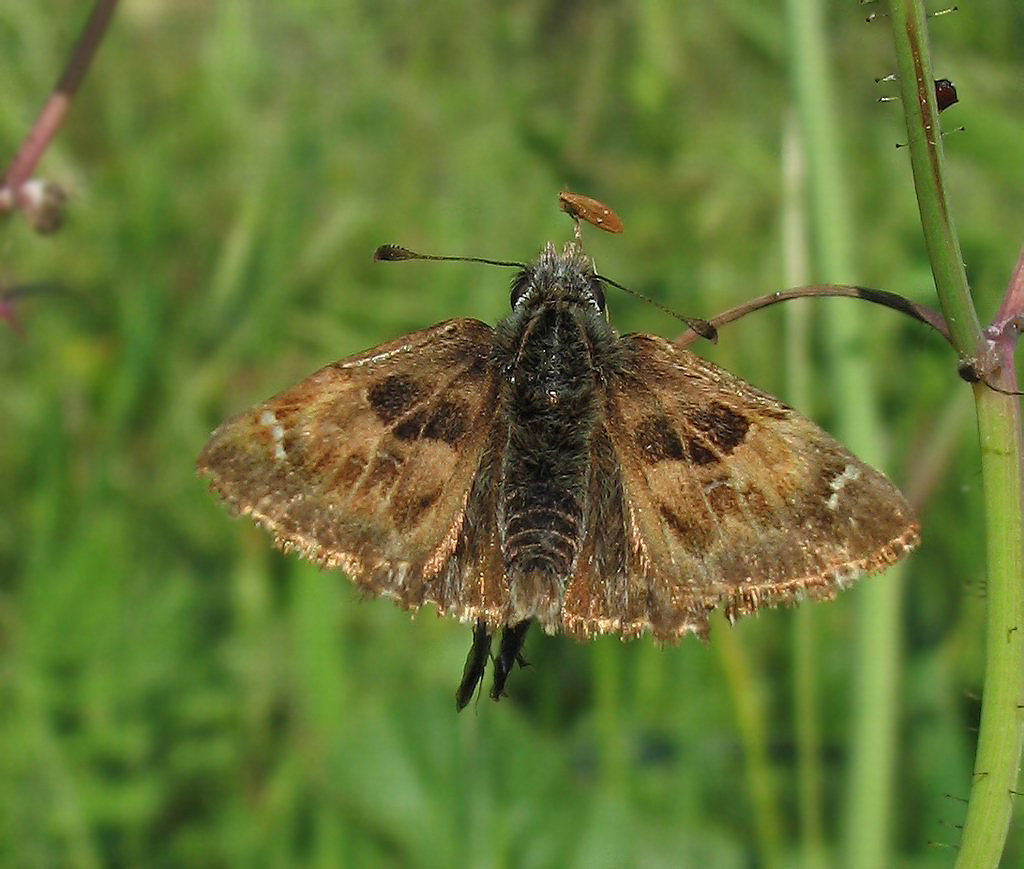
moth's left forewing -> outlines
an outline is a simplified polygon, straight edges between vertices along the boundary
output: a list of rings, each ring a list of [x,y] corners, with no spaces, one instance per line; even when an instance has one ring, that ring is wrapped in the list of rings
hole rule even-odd
[[[458,608],[464,583],[480,575],[479,563],[452,564],[463,535],[465,513],[483,449],[491,435],[498,386],[490,359],[494,330],[475,320],[452,320],[325,367],[293,387],[225,422],[213,435],[198,460],[198,470],[236,511],[248,514],[274,533],[277,544],[327,567],[340,567],[369,592],[385,594],[411,609],[431,600],[442,610],[469,617]],[[472,552],[477,561],[495,558],[492,544],[483,540]]]
[[[830,598],[843,583],[893,563],[918,542],[918,526],[912,510],[898,489],[883,475],[858,459],[821,428],[770,396],[699,357],[651,335],[635,335],[622,338],[622,363],[608,390],[606,423],[621,464],[630,542],[650,580],[652,630],[665,638],[687,631],[700,632],[699,611],[725,605],[730,616],[752,612],[760,606],[794,601],[803,597]]]

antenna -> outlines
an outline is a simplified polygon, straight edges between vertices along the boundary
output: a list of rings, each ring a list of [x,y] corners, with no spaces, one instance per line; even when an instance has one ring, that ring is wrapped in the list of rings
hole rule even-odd
[[[463,262],[473,262],[504,267],[526,268],[526,264],[514,261],[506,261],[470,256],[450,256],[422,254],[401,246],[392,244],[386,244],[378,247],[374,252],[373,261],[398,261],[417,260]]]
[[[652,299],[605,276],[597,274],[595,277],[650,305],[687,325],[691,329],[701,337],[713,343],[717,343],[718,335],[718,329],[710,322],[700,318],[691,318],[681,315],[664,305]]]
[[[581,244],[580,219],[611,233],[621,233],[624,228],[622,221],[609,207],[591,197],[562,190],[558,196],[560,206],[574,221],[577,244]],[[399,261],[416,260],[462,262],[470,262],[523,269],[529,268],[525,263],[468,256],[449,256],[422,254],[396,244],[386,244],[375,249],[374,261]],[[685,317],[658,302],[607,277],[595,273],[596,279],[611,285],[684,323],[697,334],[713,343],[717,343],[718,331],[714,325],[703,319]]]

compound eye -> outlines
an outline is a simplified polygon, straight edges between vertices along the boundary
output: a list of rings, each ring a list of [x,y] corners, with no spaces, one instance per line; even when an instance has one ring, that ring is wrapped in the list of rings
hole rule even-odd
[[[515,308],[523,297],[528,291],[531,285],[532,275],[526,271],[521,271],[512,282],[510,298],[511,307]]]
[[[595,304],[600,312],[604,313],[606,304],[605,299],[605,295],[603,285],[600,280],[595,278],[590,281],[590,290]]]

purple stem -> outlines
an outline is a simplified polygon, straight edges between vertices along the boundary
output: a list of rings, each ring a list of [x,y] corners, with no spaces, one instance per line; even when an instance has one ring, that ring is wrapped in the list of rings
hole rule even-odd
[[[71,100],[84,78],[107,29],[118,0],[97,0],[71,58],[32,128],[29,132],[5,174],[2,187],[15,191],[15,199],[20,199],[20,188],[30,177],[46,149],[61,125],[69,109]],[[12,207],[17,203],[11,202],[8,207]]]
[[[1024,316],[1024,247],[1022,247],[1005,295],[1000,308],[990,327],[1000,335],[1004,332],[1006,325],[1014,321],[1020,322]]]

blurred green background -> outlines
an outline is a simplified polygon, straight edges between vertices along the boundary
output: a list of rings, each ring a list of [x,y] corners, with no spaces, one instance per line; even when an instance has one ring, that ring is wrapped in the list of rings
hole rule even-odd
[[[3,282],[53,281],[66,291],[19,304],[26,339],[0,328],[0,863],[23,866],[787,866],[844,864],[860,587],[813,607],[815,707],[798,714],[794,699],[794,611],[771,611],[672,648],[606,638],[587,646],[534,633],[501,705],[484,698],[457,717],[452,699],[470,641],[469,627],[360,598],[347,581],[275,552],[266,533],[228,517],[192,471],[195,458],[216,423],[333,360],[450,316],[497,320],[508,307],[506,272],[455,264],[373,265],[373,247],[389,240],[431,252],[525,259],[572,232],[554,197],[565,187],[608,201],[627,223],[623,237],[586,233],[601,271],[688,315],[704,316],[789,283],[782,215],[795,201],[784,180],[782,155],[795,99],[785,6],[746,0],[691,4],[381,2],[126,1],[42,173],[72,190],[68,225],[44,239],[16,218],[3,226]],[[893,772],[892,866],[948,866],[970,783],[981,677],[984,582],[977,447],[968,388],[957,379],[952,352],[924,328],[882,309],[865,309],[862,340],[831,348],[819,318],[857,302],[811,301],[808,340],[795,343],[781,308],[754,315],[697,350],[770,391],[787,395],[786,358],[813,381],[807,412],[828,428],[845,399],[829,382],[844,356],[867,359],[885,431],[885,470],[922,501],[923,542],[904,575],[896,768]],[[988,0],[932,22],[936,73],[953,79],[963,101],[945,114],[948,171],[964,252],[983,321],[994,313],[1023,235],[1024,10],[1009,1]],[[887,24],[853,1],[829,4],[828,43],[855,228],[856,274],[811,277],[880,286],[935,305],[915,207],[899,103],[877,103],[893,65]],[[9,160],[53,84],[85,17],[87,3],[64,1],[0,6],[0,143]],[[617,328],[677,335],[677,322],[613,290],[608,302]],[[801,784],[799,714],[820,733],[820,793]],[[1024,831],[1014,825],[1006,866],[1024,858]],[[807,797],[822,826],[808,829]]]

